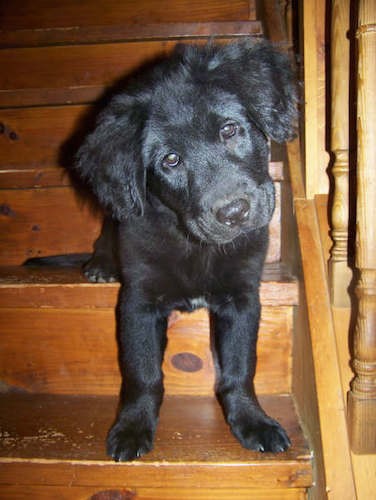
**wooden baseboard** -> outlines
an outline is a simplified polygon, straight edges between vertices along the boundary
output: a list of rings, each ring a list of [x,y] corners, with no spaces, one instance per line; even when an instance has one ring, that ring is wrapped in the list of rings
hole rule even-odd
[[[326,487],[330,492],[332,498],[336,498],[352,500],[356,497],[345,414],[345,404],[341,390],[341,378],[328,289],[326,267],[322,254],[321,241],[317,215],[314,200],[296,199],[295,205],[304,279],[304,285],[307,304],[307,313],[311,340],[315,377],[322,444],[326,481]],[[340,478],[337,471],[341,471]]]

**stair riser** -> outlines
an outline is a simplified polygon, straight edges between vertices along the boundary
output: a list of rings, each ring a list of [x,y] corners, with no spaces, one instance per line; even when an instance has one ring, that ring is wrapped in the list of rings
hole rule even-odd
[[[81,484],[97,490],[128,487],[136,490],[153,488],[157,491],[167,485],[171,488],[180,489],[184,484],[184,488],[204,488],[211,489],[217,485],[221,488],[228,489],[234,488],[239,489],[263,488],[266,481],[269,485],[266,491],[274,490],[277,494],[284,488],[305,488],[311,479],[311,471],[309,463],[302,468],[296,473],[296,461],[269,465],[270,473],[268,478],[265,468],[255,465],[245,466],[234,464],[235,466],[223,467],[219,464],[204,466],[200,464],[183,464],[179,466],[161,465],[157,467],[153,464],[143,467],[141,472],[137,466],[129,466],[122,464],[111,464],[107,462],[69,463],[53,463],[41,464],[37,462],[26,461],[22,463],[11,463],[2,465],[3,472],[0,476],[4,476],[6,484],[20,482],[20,477],[27,490],[29,485],[34,486],[37,478],[45,484],[77,485]],[[272,499],[278,498],[282,499],[291,497],[280,495],[271,496]],[[271,482],[277,475],[277,481]],[[233,498],[237,498],[235,491]]]
[[[102,219],[101,214],[90,209],[90,205],[84,202],[70,186],[63,187],[36,189],[18,189],[0,190],[0,204],[1,208],[0,221],[0,266],[15,265],[21,265],[27,258],[40,256],[92,251],[93,244],[100,231]],[[275,182],[276,192],[276,208],[270,226],[270,243],[267,258],[267,262],[276,262],[280,260],[280,182]]]
[[[0,52],[0,66],[8,68],[6,74],[0,76],[0,107],[36,106],[49,104],[60,105],[71,103],[91,102],[101,98],[106,89],[113,87],[120,90],[124,85],[124,77],[135,71],[147,62],[158,59],[170,53],[176,44],[176,40],[168,40],[156,40],[80,45],[71,45],[68,51],[66,46],[33,47],[4,49]],[[184,43],[203,44],[207,43],[207,38],[200,39],[184,37]],[[217,43],[227,43],[234,37],[230,36],[217,37]],[[257,31],[259,24],[253,24],[253,31]],[[25,71],[19,72],[20,66]],[[168,36],[168,30],[164,35]]]
[[[137,2],[127,2],[116,0],[83,0],[77,4],[76,2],[62,2],[58,6],[58,11],[56,4],[47,3],[43,0],[35,0],[32,5],[25,4],[21,10],[17,3],[5,4],[2,10],[3,21],[8,30],[27,29],[37,28],[47,30],[55,27],[72,29],[73,26],[78,26],[98,28],[98,24],[103,25],[115,26],[119,24],[134,23],[138,24],[143,20],[148,23],[171,22],[183,21],[198,22],[251,19],[256,19],[256,6],[254,0],[235,0],[231,2],[220,0],[206,0],[205,4],[196,0],[166,0],[157,3],[153,0],[141,0]]]
[[[0,309],[0,321],[2,333],[2,348],[0,352],[0,377],[4,384],[33,392],[47,392],[61,394],[117,394],[120,386],[114,309]],[[169,339],[164,365],[166,394],[174,395],[209,395],[213,393],[214,370],[209,338],[209,322],[206,310],[198,310],[191,314],[175,314],[170,318]],[[256,378],[257,393],[286,393],[290,391],[292,306],[263,306],[258,348],[258,370]]]

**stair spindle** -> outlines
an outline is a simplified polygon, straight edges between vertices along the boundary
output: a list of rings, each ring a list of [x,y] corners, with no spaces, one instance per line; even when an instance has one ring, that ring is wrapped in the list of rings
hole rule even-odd
[[[358,301],[358,308],[353,345],[353,358],[352,362],[355,375],[349,395],[349,424],[352,448],[355,453],[376,453],[376,280],[376,225],[375,221],[376,205],[376,179],[375,175],[376,153],[375,137],[376,136],[376,4],[373,0],[359,0],[359,19],[357,35],[358,41],[358,78],[357,123],[358,145],[357,186],[357,223],[356,246],[356,265],[359,275],[356,290]]]
[[[333,306],[344,307],[349,306],[349,296],[347,291],[351,278],[351,271],[348,265],[348,234],[349,212],[349,42],[347,38],[347,32],[349,28],[349,16],[350,4],[349,0],[334,0],[332,4],[331,31],[331,147],[334,160],[331,171],[333,178],[333,197],[331,213],[331,222],[332,226],[331,235],[333,242],[329,264],[329,278],[331,299]]]

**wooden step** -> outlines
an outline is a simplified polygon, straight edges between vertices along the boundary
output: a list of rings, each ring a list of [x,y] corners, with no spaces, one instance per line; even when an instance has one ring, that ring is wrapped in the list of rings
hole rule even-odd
[[[51,8],[44,0],[36,0],[31,10],[17,7],[17,1],[1,8],[0,37],[0,65],[8,70],[0,75],[0,107],[29,106],[88,102],[98,98],[106,87],[120,84],[120,79],[146,62],[170,52],[178,41],[206,43],[210,37],[225,41],[237,37],[262,36],[261,22],[255,20],[255,2],[242,0],[227,3],[210,0],[203,5],[199,0],[162,0],[158,2],[147,0],[124,2],[117,0],[88,2],[64,2],[57,8]]]
[[[95,122],[95,105],[71,105],[67,106],[46,106],[40,107],[0,109],[0,189],[61,187],[68,186],[72,184],[69,174],[76,151]],[[283,177],[283,172],[280,147],[272,143],[269,171],[274,181],[281,181]]]
[[[101,97],[106,88],[121,89],[126,76],[150,60],[159,58],[171,52],[176,43],[176,35],[172,41],[166,33],[162,40],[154,40],[128,41],[112,43],[99,43],[88,45],[68,45],[41,47],[13,48],[0,50],[0,65],[8,70],[0,74],[0,108],[42,105],[61,105],[69,103],[75,104],[91,102]],[[181,42],[188,43],[206,43],[210,34],[199,39],[191,35],[181,36]],[[228,41],[235,37],[231,34],[227,35],[217,36],[217,41]],[[236,29],[232,26],[225,28],[231,33]],[[195,28],[188,27],[187,33]],[[24,68],[22,72],[18,71],[20,67]]]
[[[29,257],[74,252],[90,252],[100,229],[101,216],[87,199],[72,188],[69,173],[74,155],[88,130],[92,128],[97,108],[95,104],[38,106],[38,100],[33,99],[30,107],[0,109],[0,265],[20,265]],[[113,64],[112,56],[108,58],[112,44],[103,44],[98,53],[92,53],[93,60],[88,63],[91,46],[80,46],[72,49],[51,47],[45,49],[57,51],[68,60],[51,64],[51,59],[45,55],[40,59],[49,69],[51,78],[48,84],[59,91],[67,85],[72,89],[84,89],[82,78],[88,79],[92,73],[101,86],[106,84],[105,76],[110,70],[104,67],[99,71],[85,68],[85,64],[97,64],[97,56],[102,55],[98,60],[118,70],[119,64]],[[276,208],[270,227],[271,238],[267,260],[272,263],[281,259],[280,217],[281,195],[281,182],[283,178],[283,168],[277,148],[273,145],[269,169],[276,186]],[[12,66],[10,60],[2,63],[8,68],[7,79],[14,82],[15,90],[23,95],[27,90],[25,86],[35,78],[44,83],[41,68],[27,71],[28,76],[25,81],[16,81],[20,73],[17,68],[24,65],[23,61]],[[129,64],[128,70],[147,56],[150,47],[143,53],[134,54],[135,45],[127,44],[125,61]],[[72,60],[78,49],[84,61]],[[35,80],[38,91],[44,96],[49,95],[45,88],[39,88]],[[0,51],[0,58],[5,57],[6,51]],[[79,72],[80,77],[74,75],[73,67]],[[116,53],[116,58],[120,58],[121,51]],[[81,81],[76,87],[73,81]],[[12,61],[15,55],[9,52]],[[92,89],[92,81],[87,88]],[[65,71],[64,78],[60,73]]]
[[[28,257],[77,252],[91,252],[93,243],[99,234],[102,218],[101,212],[95,208],[89,195],[73,188],[69,175],[69,168],[63,168],[62,164],[70,165],[76,148],[83,139],[85,128],[82,124],[83,117],[87,115],[89,106],[76,106],[40,107],[0,110],[0,119],[5,130],[0,139],[0,265],[21,265]],[[280,260],[281,250],[280,223],[281,213],[281,183],[283,179],[283,166],[279,149],[273,143],[269,171],[275,183],[276,193],[276,207],[270,227],[270,243],[267,260],[271,262]],[[73,142],[67,140],[73,136],[77,136]]]
[[[31,28],[25,29],[5,29],[0,31],[0,47],[8,49],[31,47],[44,47],[62,45],[95,44],[102,43],[168,39],[185,40],[193,39],[197,41],[214,37],[218,40],[249,36],[259,36],[263,34],[261,22],[253,20],[231,20],[227,19],[216,21],[199,21],[195,22],[179,20],[175,22],[169,21],[158,22],[146,21],[139,23],[106,24],[35,29]]]
[[[102,213],[99,209],[94,207],[87,193],[83,196],[71,186],[16,189],[0,189],[0,266],[15,265],[20,265],[27,259],[31,257],[82,252],[92,252],[93,244],[100,232],[102,221]],[[280,183],[278,179],[275,183],[276,197],[276,208],[269,228],[270,242],[267,257],[268,262],[280,261],[281,251],[280,221],[281,189]],[[22,172],[15,170],[9,173],[4,168],[0,175],[0,181],[5,178],[9,181],[22,179]],[[43,176],[46,172],[38,167],[37,171]],[[278,175],[279,164],[275,164],[275,171]],[[58,168],[53,175],[58,175]]]
[[[230,2],[223,0],[208,0],[204,3],[200,0],[151,0],[94,0],[82,0],[78,2],[74,0],[66,0],[58,4],[51,3],[47,0],[33,0],[32,4],[25,4],[24,0],[14,0],[1,4],[1,20],[2,28],[9,31],[24,30],[43,30],[43,29],[84,27],[102,25],[132,24],[139,25],[150,23],[189,21],[189,22],[256,20],[256,0],[234,0]]]
[[[44,47],[43,46],[117,42],[153,39],[157,40],[211,37],[261,35],[261,22],[256,20],[256,8],[254,0],[235,0],[231,2],[208,0],[204,3],[200,0],[141,0],[137,1],[109,0],[83,0],[79,2],[72,0],[62,2],[57,6],[43,0],[34,0],[32,6],[28,6],[21,0],[16,0],[0,5],[0,48]]]
[[[14,387],[32,392],[45,392],[65,394],[117,394],[120,386],[116,337],[115,310],[119,284],[89,284],[78,269],[68,270],[31,269],[19,267],[0,268],[0,326],[2,347],[0,353],[0,378],[5,387]],[[256,383],[258,393],[288,393],[291,387],[291,366],[293,306],[297,304],[298,293],[296,280],[287,274],[281,265],[266,265],[261,291],[262,313]],[[208,395],[213,394],[214,370],[210,345],[209,321],[207,311],[202,309],[190,314],[174,313],[170,316],[168,337],[169,341],[164,363],[166,390],[168,394],[189,394]]]
[[[154,450],[137,462],[114,464],[106,457],[104,445],[106,434],[113,421],[116,410],[116,398],[103,396],[65,396],[9,394],[0,397],[0,423],[2,438],[0,445],[0,486],[3,498],[11,499],[18,498],[109,499],[152,499],[156,500],[181,499],[274,499],[305,499],[304,491],[312,484],[311,454],[303,435],[290,396],[262,396],[261,401],[267,411],[278,419],[286,429],[292,441],[292,447],[286,452],[278,454],[252,452],[241,448],[228,429],[217,401],[209,397],[167,397],[162,406]]]

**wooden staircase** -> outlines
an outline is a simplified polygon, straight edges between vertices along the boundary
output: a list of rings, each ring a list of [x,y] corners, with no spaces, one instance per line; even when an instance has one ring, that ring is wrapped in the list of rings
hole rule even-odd
[[[277,207],[271,226],[271,242],[261,288],[262,314],[258,352],[257,392],[266,411],[286,428],[293,444],[289,450],[280,454],[250,452],[241,448],[227,427],[213,390],[215,373],[210,346],[210,330],[207,312],[203,309],[190,314],[174,313],[169,319],[168,344],[164,364],[166,394],[153,451],[139,461],[115,464],[105,454],[105,436],[115,417],[120,380],[117,354],[115,308],[119,284],[88,284],[79,268],[57,269],[27,268],[20,266],[27,257],[89,251],[100,229],[101,214],[74,188],[65,168],[91,120],[95,101],[102,103],[105,86],[118,87],[120,78],[146,60],[171,49],[177,41],[205,41],[209,35],[221,40],[262,33],[262,21],[258,21],[254,1],[237,0],[232,2],[184,0],[122,2],[118,0],[66,1],[56,10],[41,0],[34,0],[29,12],[16,0],[3,6],[3,26],[0,35],[0,65],[6,69],[0,77],[0,406],[0,498],[77,499],[105,500],[155,499],[303,499],[312,484],[312,451],[303,433],[293,387],[300,376],[295,339],[299,292],[296,265],[290,192],[283,151],[273,146],[270,170],[276,185]]]

